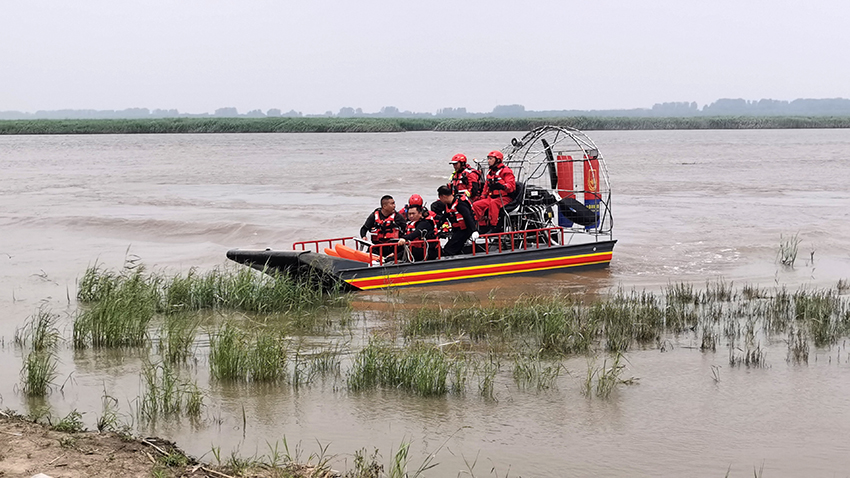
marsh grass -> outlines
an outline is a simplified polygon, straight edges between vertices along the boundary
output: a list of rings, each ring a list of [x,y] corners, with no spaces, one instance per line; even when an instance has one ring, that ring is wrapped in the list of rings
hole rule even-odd
[[[23,393],[29,397],[43,397],[47,395],[56,376],[57,360],[55,350],[61,338],[61,334],[56,326],[59,316],[52,313],[47,306],[42,305],[33,315],[28,318],[23,327],[15,330],[14,341],[15,345],[23,350],[22,365],[20,375]]]
[[[79,309],[73,325],[73,342],[76,349],[91,347],[137,347],[145,344],[148,336],[148,327],[157,309],[160,298],[158,278],[150,279],[144,275],[144,266],[126,267],[121,274],[101,271],[97,265],[88,269],[80,281],[77,299],[91,304]]]
[[[286,364],[288,352],[287,345],[289,340],[281,335],[261,330],[247,331],[228,321],[215,332],[210,334],[210,355],[209,359],[211,376],[215,379],[221,380],[270,382],[282,380],[286,377]]]
[[[159,363],[145,363],[140,374],[141,379],[144,390],[139,400],[138,412],[141,419],[154,420],[160,417],[170,417],[177,416],[184,412],[191,417],[199,416],[203,405],[204,395],[195,382],[189,382],[181,379],[177,370],[174,365],[167,361],[163,361]]]
[[[61,338],[61,334],[56,326],[59,318],[57,314],[52,313],[49,307],[42,305],[33,315],[29,317],[22,328],[16,330],[14,336],[14,342],[18,347],[40,352],[53,349],[59,342]]]
[[[23,361],[23,366],[21,372],[22,390],[24,394],[30,397],[43,397],[47,395],[50,390],[50,387],[57,375],[56,369],[57,365],[57,360],[55,355],[52,351],[46,350],[32,350],[25,355]]]
[[[604,359],[602,366],[597,366],[595,361],[588,361],[587,374],[583,384],[582,393],[589,397],[593,395],[603,399],[609,398],[616,388],[620,385],[631,385],[636,383],[638,379],[633,377],[627,379],[621,378],[626,366],[620,362],[626,360],[624,356],[620,353],[615,353],[610,365],[608,365],[608,358]]]
[[[808,341],[804,335],[802,330],[797,330],[795,331],[790,331],[787,339],[788,353],[786,359],[789,363],[800,364],[804,363],[808,365],[809,351]]]
[[[793,267],[798,254],[798,247],[801,242],[799,238],[799,233],[796,233],[792,236],[788,236],[780,235],[780,242],[777,254],[777,259],[782,266]]]
[[[448,392],[449,386],[447,381],[452,361],[443,351],[433,345],[418,343],[402,349],[396,348],[385,342],[374,339],[356,355],[347,379],[348,388],[354,391],[374,389],[378,387],[403,389],[422,396],[444,395]]]
[[[246,267],[230,268],[217,268],[202,274],[191,268],[185,275],[169,275],[147,272],[144,266],[138,262],[128,261],[127,265],[119,272],[105,270],[96,264],[86,270],[78,284],[78,299],[87,305],[80,308],[74,323],[73,341],[75,348],[96,347],[131,347],[146,344],[149,325],[156,314],[188,316],[189,312],[204,310],[226,310],[243,311],[258,314],[288,314],[295,317],[294,325],[300,328],[313,328],[327,326],[329,319],[322,320],[316,312],[333,308],[344,308],[348,303],[348,296],[336,288],[328,292],[317,284],[318,277],[302,281],[296,280],[285,274],[266,274]],[[189,321],[166,320],[162,336],[171,340],[165,342],[164,352],[172,360],[179,360],[184,356],[196,325]]]
[[[561,363],[546,363],[542,361],[539,355],[531,356],[518,354],[514,356],[513,378],[519,389],[528,389],[545,390],[554,387],[562,369]]]
[[[173,363],[183,362],[192,355],[191,347],[194,344],[197,331],[200,325],[200,321],[197,317],[187,313],[180,313],[176,314],[168,314],[163,319],[163,323],[160,329],[159,338],[159,351],[161,356]]]
[[[460,336],[490,343],[524,341],[533,349],[555,354],[587,352],[598,332],[597,324],[590,319],[579,304],[570,297],[524,297],[512,305],[502,306],[493,303],[484,306],[476,304],[454,308],[421,308],[404,318],[402,325],[402,334],[408,338],[422,336],[437,335],[449,338]]]

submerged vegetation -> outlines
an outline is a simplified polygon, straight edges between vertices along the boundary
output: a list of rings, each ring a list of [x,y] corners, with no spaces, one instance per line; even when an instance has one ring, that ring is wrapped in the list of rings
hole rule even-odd
[[[705,117],[608,117],[578,116],[573,117],[517,118],[496,118],[492,117],[453,119],[417,118],[338,118],[324,117],[296,118],[280,117],[258,118],[183,118],[127,119],[9,120],[0,121],[0,134],[100,134],[259,133],[348,132],[459,131],[527,131],[543,125],[569,126],[582,130],[651,130],[694,129],[782,129],[805,128],[850,128],[850,117],[808,116],[727,116]]]
[[[71,314],[74,358],[119,347],[123,359],[138,357],[139,397],[128,402],[133,413],[120,415],[117,401],[104,386],[102,415],[97,420],[98,430],[130,430],[120,417],[131,417],[138,427],[188,417],[194,426],[208,420],[220,425],[224,419],[208,389],[235,385],[237,390],[288,389],[320,385],[335,393],[368,394],[376,391],[434,399],[498,401],[513,393],[584,395],[588,401],[615,400],[640,378],[632,376],[630,356],[638,350],[689,350],[709,358],[714,383],[720,383],[720,369],[768,369],[784,359],[787,367],[804,367],[818,362],[818,354],[845,361],[843,340],[850,336],[850,301],[845,280],[833,288],[790,292],[783,288],[737,287],[720,279],[701,287],[682,283],[671,284],[659,293],[621,289],[596,299],[573,295],[528,296],[509,301],[483,300],[460,295],[454,300],[414,300],[400,308],[394,303],[405,299],[401,293],[387,294],[386,300],[393,302],[384,312],[352,317],[348,294],[323,292],[315,285],[243,268],[169,275],[149,272],[139,264],[130,263],[118,272],[90,266],[78,282],[78,310]],[[57,315],[42,307],[15,333],[14,345],[22,351],[21,393],[43,398],[56,378],[56,350],[63,342]],[[362,452],[356,468],[364,473],[403,473],[408,451],[400,449],[395,462],[385,468]],[[235,452],[225,468],[237,472],[253,463]],[[210,383],[198,386],[199,366],[208,367]],[[247,426],[247,412],[242,408],[242,430]],[[353,333],[353,324],[362,324],[361,334]]]

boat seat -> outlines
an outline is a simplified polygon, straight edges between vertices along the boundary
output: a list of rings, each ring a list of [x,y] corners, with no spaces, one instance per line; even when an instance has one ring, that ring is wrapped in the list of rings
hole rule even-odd
[[[516,182],[516,187],[514,192],[509,194],[508,197],[511,198],[511,202],[507,204],[503,208],[505,212],[509,213],[516,209],[522,201],[521,200],[525,191],[525,184],[521,182]]]

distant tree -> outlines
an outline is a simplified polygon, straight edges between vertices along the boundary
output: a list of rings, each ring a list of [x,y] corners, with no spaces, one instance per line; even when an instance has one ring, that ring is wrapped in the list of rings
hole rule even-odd
[[[694,102],[664,102],[666,103],[654,104],[651,110],[653,115],[658,116],[668,116],[672,117],[693,116],[699,114],[698,105]]]
[[[394,117],[398,117],[400,112],[398,108],[393,106],[386,106],[381,108],[380,113],[381,116]]]
[[[158,117],[163,118],[172,117],[176,117],[180,116],[179,110],[175,109],[171,109],[167,110],[163,109],[154,109],[151,113],[151,117]]]
[[[214,115],[218,117],[235,117],[239,116],[237,108],[233,107],[227,107],[223,108],[216,109]]]
[[[269,109],[266,114],[266,116],[271,117],[280,117],[281,115],[281,110],[276,108],[272,108],[274,109]]]
[[[356,108],[355,112],[356,113],[354,114],[358,116],[363,115],[363,110],[360,108]]]
[[[355,109],[351,107],[345,107],[341,108],[337,116],[342,117],[351,117],[355,115]]]
[[[496,106],[493,110],[492,115],[496,117],[512,117],[525,116],[525,106],[517,104],[513,104],[511,105],[500,105]]]
[[[256,110],[252,110],[245,114],[246,117],[252,117],[257,118],[267,116],[259,109],[254,109]]]
[[[290,111],[281,115],[281,116],[286,117],[301,117],[302,115],[302,113],[294,110],[290,110]]]
[[[725,98],[723,99],[719,99],[713,103],[705,106],[702,111],[704,115],[718,116],[735,115],[743,115],[747,114],[749,103],[743,99],[731,99]]]

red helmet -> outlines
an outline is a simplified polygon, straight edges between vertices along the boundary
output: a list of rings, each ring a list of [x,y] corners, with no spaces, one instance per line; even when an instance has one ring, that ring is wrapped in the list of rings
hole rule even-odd
[[[467,159],[465,155],[460,153],[453,156],[451,162],[450,160],[450,164],[462,163],[466,163]]]
[[[423,199],[420,195],[416,194],[413,194],[409,199],[408,201],[408,205],[412,206],[414,205],[419,206],[423,206]]]
[[[496,150],[489,152],[488,154],[488,158],[492,157],[496,158],[500,163],[503,159],[503,155],[500,151]]]

